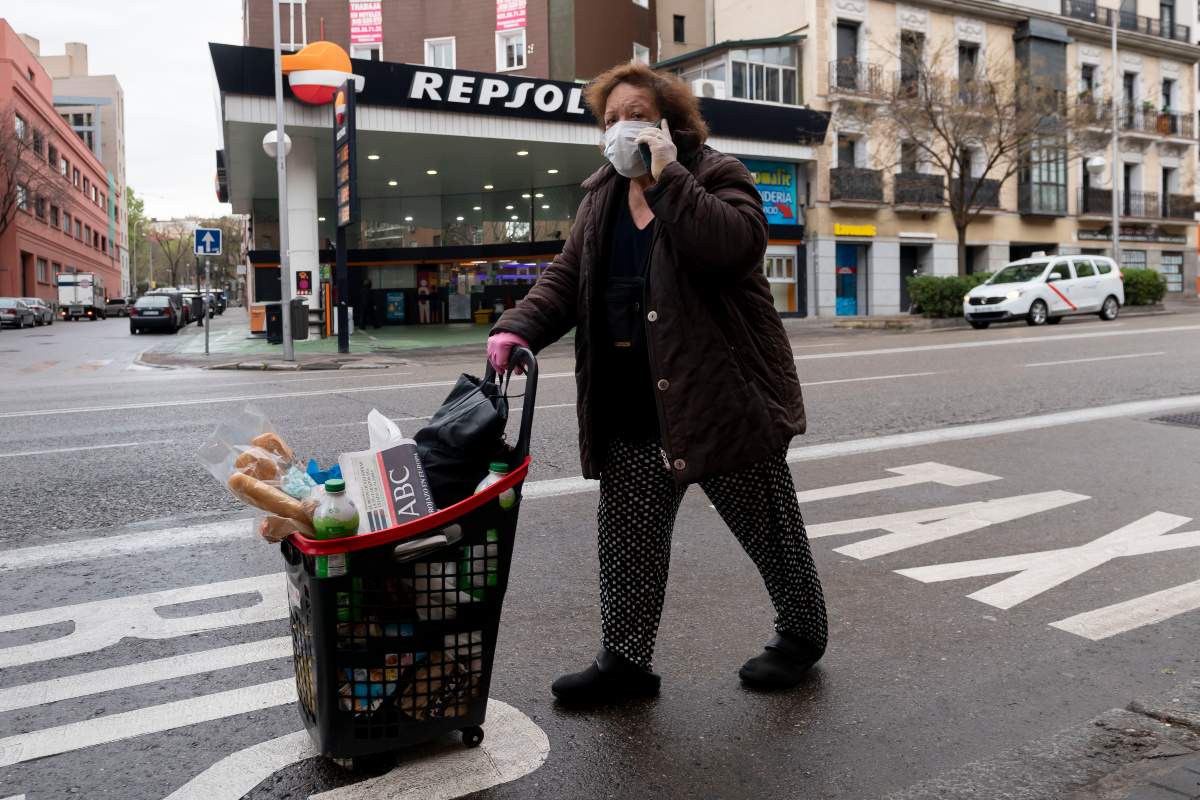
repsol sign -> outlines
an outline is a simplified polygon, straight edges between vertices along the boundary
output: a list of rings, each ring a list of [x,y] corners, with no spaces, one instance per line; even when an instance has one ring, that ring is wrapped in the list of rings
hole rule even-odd
[[[542,81],[525,81],[513,82],[500,77],[456,73],[448,76],[443,73],[426,70],[416,70],[413,75],[408,94],[408,100],[450,104],[481,109],[503,108],[554,116],[564,113],[582,120],[591,119],[582,103],[582,87]]]
[[[357,97],[359,105],[386,105],[446,111],[594,124],[594,119],[583,101],[583,84],[532,79],[496,74],[441,69],[415,65],[374,62],[355,62],[355,68],[367,74],[366,89]]]

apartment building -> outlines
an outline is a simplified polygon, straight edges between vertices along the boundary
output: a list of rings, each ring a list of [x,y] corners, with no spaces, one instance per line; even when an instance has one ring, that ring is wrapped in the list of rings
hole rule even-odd
[[[0,296],[33,296],[56,300],[55,276],[62,272],[94,272],[108,297],[123,294],[121,263],[118,245],[124,229],[114,225],[110,184],[105,166],[62,116],[55,105],[52,80],[35,55],[4,19],[0,19],[0,108],[12,129],[0,131],[0,135],[24,142],[21,172],[27,185],[17,184],[15,221],[0,236]]]
[[[622,61],[638,59],[648,63],[657,58],[658,39],[655,0],[624,0],[614,3],[579,0],[462,0],[452,3],[423,0],[402,3],[379,0],[281,0],[281,38],[284,49],[297,50],[312,41],[325,40],[337,43],[354,58],[407,63],[479,72],[493,72],[566,81],[585,80]],[[244,45],[261,47],[273,47],[272,0],[243,0]]]
[[[801,4],[772,0],[712,0],[712,28],[717,44],[661,64],[699,82],[697,88],[723,97],[762,104],[797,103],[832,114],[828,134],[812,162],[797,165],[803,203],[805,271],[796,279],[811,314],[892,314],[909,308],[905,277],[917,274],[954,274],[958,269],[955,227],[944,201],[947,185],[963,178],[980,182],[987,209],[968,229],[967,271],[985,271],[1035,251],[1110,254],[1113,179],[1117,182],[1122,264],[1162,271],[1171,291],[1195,297],[1197,280],[1194,208],[1197,155],[1196,65],[1200,57],[1193,28],[1184,22],[1196,19],[1196,2],[1129,0],[1107,6],[1094,0],[949,1],[829,0]],[[1108,146],[1047,159],[1003,182],[972,167],[972,175],[930,175],[928,166],[892,156],[896,143],[872,140],[869,110],[905,79],[905,62],[916,63],[948,48],[960,70],[989,58],[1033,68],[1073,103],[1086,104],[1106,115],[1115,91],[1118,99],[1119,158],[1114,171]],[[798,71],[794,96],[784,87],[788,68],[776,47],[789,36],[794,38]],[[1119,60],[1114,71],[1109,44],[1112,27],[1118,30]],[[1086,165],[1099,156],[1105,163],[1097,176]],[[671,0],[660,0],[659,17],[671,12]]]
[[[129,294],[129,248],[127,228],[125,141],[123,88],[115,75],[92,75],[89,70],[87,44],[75,42],[67,42],[61,55],[42,54],[39,39],[21,33],[21,39],[35,56],[52,79],[54,104],[59,114],[107,169],[106,213],[109,219],[107,236],[115,245],[121,266],[121,286],[112,288],[124,296]]]

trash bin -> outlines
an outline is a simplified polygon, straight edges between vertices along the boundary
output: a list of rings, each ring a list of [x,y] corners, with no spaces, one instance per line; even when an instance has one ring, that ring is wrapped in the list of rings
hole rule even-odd
[[[268,343],[273,344],[282,344],[283,340],[283,328],[282,303],[270,303],[265,305],[265,312],[266,334]]]
[[[536,392],[537,366],[532,353],[521,347],[514,358],[527,374],[520,434],[507,477],[461,502],[397,527],[336,540],[315,540],[296,532],[281,543],[288,581],[289,608],[300,715],[319,752],[334,759],[351,759],[419,744],[451,731],[460,731],[467,747],[481,744],[503,599],[508,581],[522,486],[530,465],[528,450]],[[347,573],[337,577],[315,577],[316,556],[350,552]],[[446,537],[411,555],[395,553],[398,544],[442,533]],[[502,506],[501,493],[515,491],[517,505]],[[496,375],[488,366],[485,381]]]
[[[190,299],[191,307],[191,318],[196,321],[198,326],[203,325],[205,313],[203,296],[194,296]]]
[[[290,300],[292,313],[291,320],[291,333],[293,340],[306,340],[308,337],[309,321],[308,323],[309,311],[306,301],[302,298],[294,298]]]

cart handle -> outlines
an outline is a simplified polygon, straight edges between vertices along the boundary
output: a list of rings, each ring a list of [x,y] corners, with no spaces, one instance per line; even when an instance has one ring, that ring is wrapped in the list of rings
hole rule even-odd
[[[297,531],[284,540],[301,552],[310,555],[331,555],[373,548],[406,540],[458,522],[465,516],[497,498],[506,490],[513,489],[519,493],[529,470],[530,460],[527,456],[513,471],[481,492],[474,494],[455,504],[415,520],[382,530],[336,539],[321,540],[310,538]]]
[[[506,373],[509,378],[515,370],[523,370],[526,377],[526,385],[524,394],[522,418],[515,453],[518,463],[523,461],[528,457],[536,397],[538,367],[536,358],[529,348],[522,346],[514,346],[511,351]],[[491,382],[497,380],[497,373],[489,361],[485,368],[484,382]]]

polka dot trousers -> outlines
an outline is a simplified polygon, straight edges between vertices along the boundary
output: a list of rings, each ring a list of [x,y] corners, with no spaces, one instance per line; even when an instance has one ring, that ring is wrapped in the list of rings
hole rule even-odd
[[[666,589],[673,525],[687,487],[676,486],[657,442],[627,442],[618,440],[610,443],[601,477],[598,539],[604,647],[646,668],[650,667]],[[700,486],[759,570],[776,611],[775,629],[799,638],[820,649],[826,646],[827,622],[822,590],[810,549],[784,449],[747,469],[701,481]]]

